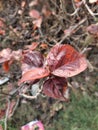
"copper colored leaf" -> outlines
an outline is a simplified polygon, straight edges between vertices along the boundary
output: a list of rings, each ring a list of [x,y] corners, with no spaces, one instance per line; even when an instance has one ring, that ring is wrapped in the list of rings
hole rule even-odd
[[[52,72],[52,74],[56,75],[57,76],[64,77],[68,78],[66,77],[71,77],[76,75],[80,73],[86,69],[87,67],[87,63],[84,57],[79,57],[81,58],[78,58],[74,61],[71,63],[71,62],[67,64],[60,67]]]
[[[3,63],[2,67],[5,72],[8,72],[9,70],[9,61],[7,61]]]
[[[37,79],[40,79],[49,75],[50,72],[46,69],[44,68],[35,68],[33,69],[32,69],[23,74],[22,78],[20,79],[19,84],[20,84],[27,81],[33,81]]]
[[[52,72],[52,74],[58,76],[63,77],[67,77],[65,78],[70,77],[76,75],[83,71],[87,68],[87,62],[84,56],[75,50],[72,46],[68,45],[55,45],[51,50],[48,55],[47,58],[47,63],[48,61],[49,68]]]
[[[43,90],[44,94],[45,94],[50,97],[55,98],[62,100],[67,100],[64,96],[65,92],[67,89],[67,82],[65,78],[55,77],[53,78],[51,78],[45,81],[43,85]]]

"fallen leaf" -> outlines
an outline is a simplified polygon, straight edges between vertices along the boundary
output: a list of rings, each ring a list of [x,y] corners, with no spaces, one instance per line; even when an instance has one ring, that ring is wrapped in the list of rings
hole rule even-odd
[[[27,45],[24,47],[28,50],[24,50],[26,51],[24,52],[36,49],[39,43],[35,42],[32,42],[31,45]]]
[[[33,23],[36,27],[40,28],[42,23],[42,17],[38,18],[38,19],[33,21]]]
[[[8,49],[3,49],[0,53],[0,63],[2,63],[11,59],[12,55],[12,52],[10,48],[6,48]]]
[[[34,9],[30,11],[29,14],[30,17],[35,19],[39,19],[40,15],[40,13],[36,10]]]

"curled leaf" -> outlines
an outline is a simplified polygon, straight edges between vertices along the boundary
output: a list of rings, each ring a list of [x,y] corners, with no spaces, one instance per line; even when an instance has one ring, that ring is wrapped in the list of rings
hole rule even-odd
[[[58,99],[67,101],[67,100],[64,96],[65,93],[67,89],[67,82],[65,78],[55,77],[54,78],[50,78],[44,82],[43,86],[43,90],[44,94],[45,94],[50,97]]]
[[[87,68],[87,62],[84,56],[75,50],[72,46],[68,45],[55,45],[51,50],[48,55],[47,58],[47,62],[49,66],[50,71],[52,71],[51,73],[54,75],[61,77],[66,77],[64,78],[71,77],[78,74],[83,71]]]
[[[49,73],[50,73],[48,69],[42,68],[35,68],[33,69],[32,69],[23,74],[22,78],[20,79],[19,84],[24,83],[22,82],[33,81],[37,79],[40,79],[49,75]]]

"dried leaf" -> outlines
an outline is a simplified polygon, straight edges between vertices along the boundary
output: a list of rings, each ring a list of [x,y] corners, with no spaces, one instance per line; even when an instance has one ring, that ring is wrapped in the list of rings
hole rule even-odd
[[[8,49],[3,49],[0,53],[0,63],[2,63],[11,59],[12,55],[12,52],[10,48],[6,48]]]
[[[2,65],[3,70],[6,72],[8,72],[10,67],[9,66],[9,61],[5,61]]]
[[[65,92],[67,89],[67,82],[65,78],[55,77],[54,78],[50,78],[44,82],[43,86],[43,90],[44,94],[45,94],[50,97],[58,99],[65,101],[67,101],[67,100],[64,96]]]
[[[35,19],[39,19],[40,15],[40,13],[36,10],[34,9],[29,12],[30,17]]]
[[[21,59],[22,55],[22,50],[13,51],[9,48],[5,49],[3,49],[0,53],[0,63],[3,63],[2,66],[5,72],[8,72],[11,64],[12,64],[14,60],[18,60],[19,61]]]
[[[37,42],[32,42],[32,44],[30,45],[26,45],[25,48],[28,49],[24,51],[26,52],[27,50],[27,52],[31,50],[31,51],[35,49],[37,49],[35,48],[39,45],[38,44]]]
[[[37,79],[40,79],[49,75],[49,73],[50,73],[48,69],[42,68],[35,68],[33,69],[32,69],[23,74],[22,78],[20,79],[19,84],[24,83],[22,82],[33,81]]]
[[[5,30],[3,29],[5,25],[4,26],[3,20],[0,20],[0,35],[5,35]]]
[[[91,24],[91,25],[87,27],[87,31],[92,35],[96,37],[98,37],[98,25],[96,24]]]
[[[0,119],[2,119],[5,115],[5,111],[7,110],[4,109],[0,109]]]
[[[42,17],[37,18],[39,19],[33,21],[33,24],[35,25],[35,29],[36,27],[40,28],[42,23]]]
[[[84,56],[75,50],[72,46],[68,45],[55,45],[51,50],[48,55],[47,58],[47,62],[49,66],[50,71],[52,71],[52,74],[60,77],[66,77],[64,78],[71,77],[78,74],[83,71],[87,68],[87,62]]]

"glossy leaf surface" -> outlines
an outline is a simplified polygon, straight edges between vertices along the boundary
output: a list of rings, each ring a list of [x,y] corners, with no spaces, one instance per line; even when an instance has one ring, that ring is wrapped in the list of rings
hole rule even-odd
[[[44,68],[36,68],[32,69],[23,74],[23,75],[20,81],[19,80],[19,84],[20,84],[27,81],[32,81],[38,79],[40,79],[49,75],[50,72],[46,69]]]
[[[75,50],[72,46],[68,45],[55,45],[51,50],[48,55],[47,58],[47,62],[49,66],[50,71],[52,71],[51,73],[54,75],[61,77],[71,77],[78,74],[83,71],[87,68],[87,62],[84,56]]]
[[[22,72],[23,74],[29,70],[34,68],[37,67],[38,67],[38,68],[43,66],[44,59],[41,53],[37,51],[30,51],[28,52],[23,55],[22,66]]]
[[[43,86],[43,90],[44,94],[45,94],[50,97],[55,98],[62,100],[67,100],[64,96],[64,94],[67,88],[67,82],[65,78],[55,77],[54,78],[50,78],[44,82]]]

